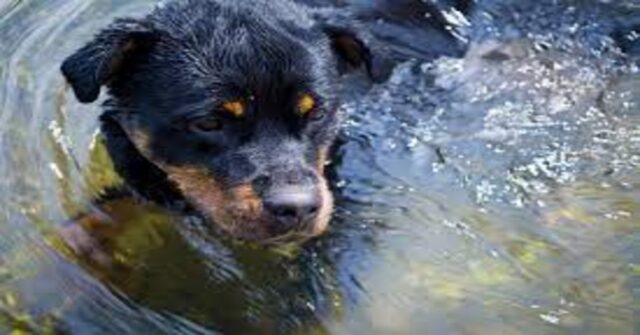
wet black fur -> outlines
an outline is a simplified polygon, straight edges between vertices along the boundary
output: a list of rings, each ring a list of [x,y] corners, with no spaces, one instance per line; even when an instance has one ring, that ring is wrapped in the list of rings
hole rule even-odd
[[[252,182],[258,191],[265,192],[282,184],[303,184],[310,187],[317,182],[310,171],[316,162],[319,148],[330,145],[335,138],[340,119],[337,113],[337,101],[339,68],[370,68],[371,53],[355,34],[344,27],[327,26],[313,20],[305,8],[285,0],[238,1],[184,0],[165,4],[143,19],[120,19],[98,34],[94,40],[64,61],[61,70],[81,102],[88,103],[97,100],[102,86],[108,87],[109,95],[101,121],[109,152],[119,173],[133,190],[144,197],[165,204],[181,200],[182,196],[153,162],[160,161],[176,166],[202,166],[227,187]],[[194,132],[188,125],[194,119],[209,115],[218,116],[224,125],[221,131],[209,133]],[[319,103],[313,118],[303,118],[295,113],[296,102],[300,94],[311,92]],[[243,98],[249,103],[246,117],[237,119],[218,111],[223,101]],[[132,130],[143,130],[150,135],[150,152],[141,154],[126,134]]]

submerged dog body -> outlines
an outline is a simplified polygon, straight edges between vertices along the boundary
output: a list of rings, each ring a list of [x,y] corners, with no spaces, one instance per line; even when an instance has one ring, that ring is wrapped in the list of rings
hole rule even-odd
[[[184,0],[163,5],[143,19],[120,19],[98,34],[94,40],[64,61],[62,71],[80,101],[88,104],[98,98],[102,85],[110,90],[101,121],[110,154],[118,171],[133,190],[145,197],[164,203],[183,198],[217,228],[237,238],[258,241],[270,241],[288,237],[310,237],[322,233],[327,227],[332,211],[332,200],[323,171],[329,149],[335,137],[340,119],[337,110],[338,68],[341,64],[355,67],[369,64],[369,51],[355,35],[341,28],[324,26],[315,22],[305,9],[288,1],[248,1]]]

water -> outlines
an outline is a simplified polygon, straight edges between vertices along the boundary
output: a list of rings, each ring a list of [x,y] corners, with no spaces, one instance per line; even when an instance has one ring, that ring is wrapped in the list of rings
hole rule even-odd
[[[638,40],[632,28],[640,26],[640,2],[579,0],[570,1],[480,0],[467,16],[448,7],[455,1],[438,1],[437,6],[458,41],[443,44],[425,17],[402,21],[402,14],[366,15],[370,11],[392,3],[355,1],[340,10],[359,12],[371,34],[390,46],[397,59],[407,55],[420,59],[400,62],[386,82],[371,86],[358,75],[347,77],[344,109],[349,115],[333,167],[338,208],[329,234],[300,248],[286,247],[268,251],[203,235],[197,224],[156,207],[124,202],[117,204],[118,220],[128,222],[126,231],[106,231],[116,263],[108,267],[72,257],[56,237],[54,229],[83,210],[105,185],[118,183],[96,133],[99,106],[77,104],[57,71],[61,60],[116,16],[145,14],[156,1],[0,1],[0,198],[0,333],[137,334],[141,333],[444,334],[637,334],[640,328],[640,88]]]

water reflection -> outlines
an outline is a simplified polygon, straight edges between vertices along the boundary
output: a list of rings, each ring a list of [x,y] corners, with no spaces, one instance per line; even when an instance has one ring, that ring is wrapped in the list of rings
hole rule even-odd
[[[127,229],[119,230],[97,224],[107,258],[73,254],[57,239],[53,229],[90,207],[90,199],[118,182],[96,131],[99,107],[78,105],[64,86],[57,69],[61,60],[113,17],[147,12],[155,1],[50,1],[44,2],[11,1],[0,6],[0,157],[0,208],[0,332],[119,333],[367,333],[634,334],[638,328],[640,273],[640,179],[638,173],[640,154],[638,52],[634,53],[634,30],[640,14],[637,1],[477,1],[468,17],[448,8],[455,1],[438,1],[434,8],[408,1],[418,12],[436,9],[455,33],[453,44],[414,42],[444,37],[424,15],[405,22],[390,2],[344,1],[341,13],[356,12],[373,40],[391,45],[390,55],[397,60],[410,56],[420,59],[400,63],[386,82],[372,86],[357,76],[344,79],[348,89],[343,107],[349,116],[332,169],[339,206],[330,234],[301,248],[265,250],[212,237],[192,218],[178,217],[155,206],[113,201],[112,214]]]

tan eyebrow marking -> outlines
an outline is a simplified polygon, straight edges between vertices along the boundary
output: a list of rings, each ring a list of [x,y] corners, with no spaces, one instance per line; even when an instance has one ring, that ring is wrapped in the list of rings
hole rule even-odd
[[[231,101],[224,102],[222,106],[225,111],[230,113],[234,116],[236,117],[240,117],[244,116],[245,112],[245,106],[243,102],[239,100],[231,100]]]
[[[309,94],[303,94],[298,101],[298,112],[302,115],[304,115],[308,113],[315,108],[315,99]]]

